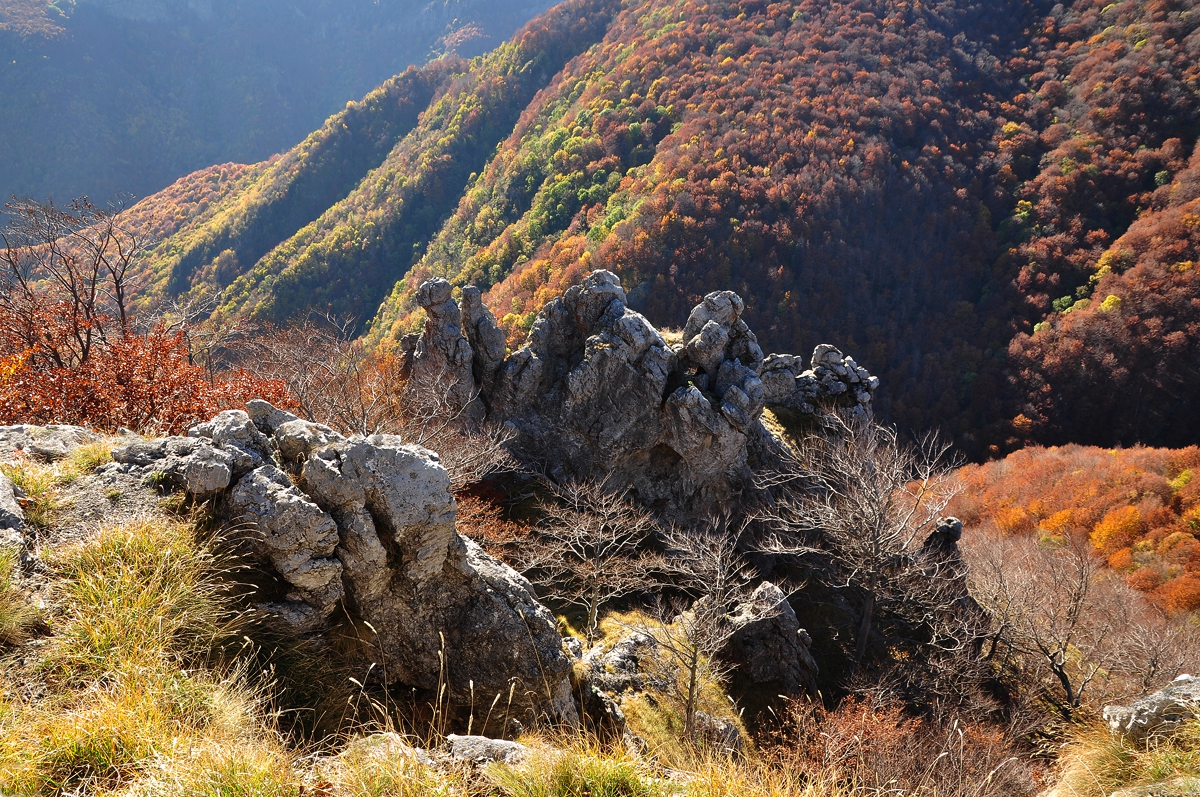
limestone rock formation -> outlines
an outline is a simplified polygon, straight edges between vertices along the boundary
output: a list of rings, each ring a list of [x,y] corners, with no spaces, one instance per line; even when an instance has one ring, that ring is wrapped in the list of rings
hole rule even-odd
[[[225,490],[233,479],[235,458],[234,454],[206,439],[190,437],[170,437],[153,440],[133,442],[113,450],[113,461],[128,466],[129,470],[140,469],[147,478],[169,484],[200,498],[208,498]]]
[[[731,636],[715,658],[730,668],[730,693],[744,710],[747,718],[752,719],[772,705],[778,696],[799,697],[805,694],[816,697],[818,667],[807,647],[811,642],[782,590],[770,582],[764,582],[755,589],[749,600],[738,606],[729,619],[733,627]]]
[[[1109,706],[1104,709],[1103,716],[1113,734],[1139,744],[1152,735],[1167,734],[1191,718],[1200,716],[1200,679],[1189,675],[1182,675],[1164,689],[1137,700],[1129,706]]]
[[[24,536],[25,518],[24,513],[17,499],[19,491],[5,475],[0,472],[0,547],[9,547],[19,549],[24,547]]]
[[[599,269],[541,309],[523,347],[504,358],[503,335],[475,288],[464,288],[461,306],[452,310],[449,283],[439,279],[423,284],[417,297],[429,315],[424,333],[404,342],[414,374],[424,369],[458,375],[461,396],[476,390],[490,420],[515,430],[517,450],[542,463],[556,479],[613,472],[648,505],[695,509],[713,505],[748,483],[754,458],[776,450],[760,420],[766,405],[811,414],[831,405],[868,413],[878,380],[832,346],[818,346],[807,368],[793,355],[765,355],[742,317],[745,304],[729,290],[710,294],[690,313],[681,342],[672,346],[644,317],[628,308],[626,295],[616,275]]]
[[[81,445],[100,440],[94,432],[79,426],[61,425],[38,426],[28,425],[0,426],[0,460],[9,461],[15,456],[27,456],[39,462],[50,462],[62,459],[68,455],[71,450]]]
[[[440,675],[449,686],[451,705],[469,708],[474,684],[474,699],[489,704],[499,694],[509,716],[526,722],[544,715],[570,721],[577,717],[569,681],[570,663],[551,613],[536,601],[532,585],[455,531],[456,508],[448,474],[436,454],[387,435],[347,437],[256,400],[245,411],[228,411],[189,430],[189,436],[129,443],[112,454],[122,471],[169,482],[198,499],[221,499],[226,516],[254,531],[247,536],[250,553],[277,582],[263,587],[259,609],[287,632],[308,634],[322,631],[339,606],[377,632],[372,646],[391,682],[436,691]]]
[[[251,525],[256,532],[254,552],[290,586],[281,603],[265,604],[262,608],[284,619],[291,630],[313,631],[333,613],[344,594],[342,579],[343,564],[333,556],[339,542],[338,528],[330,517],[292,485],[286,474],[274,466],[266,465],[254,470],[238,481],[229,498],[228,505],[230,515],[236,522]]]
[[[452,297],[452,285],[444,279],[438,278],[421,284],[417,293],[417,302],[426,312],[427,322],[423,333],[408,341],[404,348],[406,354],[405,369],[413,385],[424,394],[426,401],[436,393],[440,399],[444,393],[446,402],[453,411],[462,410],[472,404],[477,392],[474,372],[475,358],[471,343],[463,330],[463,313]]]

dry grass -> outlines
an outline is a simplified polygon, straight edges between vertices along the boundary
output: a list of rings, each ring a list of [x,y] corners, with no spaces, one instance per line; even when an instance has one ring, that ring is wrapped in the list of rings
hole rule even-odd
[[[1060,756],[1061,778],[1059,787],[1062,797],[1104,797],[1121,788],[1154,784],[1186,776],[1200,778],[1200,717],[1189,722],[1176,734],[1163,738],[1153,738],[1144,746],[1136,746],[1115,737],[1102,724],[1091,725],[1076,731],[1073,739]]]
[[[49,464],[22,457],[13,462],[0,464],[0,471],[18,488],[26,494],[22,506],[28,523],[37,530],[47,530],[53,523],[60,504],[58,490],[112,460],[111,451],[118,443],[117,438],[104,438],[76,447],[62,460]]]
[[[327,790],[341,797],[425,797],[466,795],[468,791],[467,778],[461,773],[438,773],[426,767],[412,754],[389,743],[396,735],[390,733],[385,737],[379,736],[354,740],[337,756],[317,762],[313,774],[320,783],[327,784]]]
[[[207,547],[196,544],[191,527],[181,523],[147,517],[127,525],[105,527],[85,543],[47,552],[47,560],[61,580],[57,598],[64,621],[59,625],[45,655],[44,664],[70,679],[101,679],[108,675],[168,668],[194,663],[231,631],[231,613],[221,604],[220,562]]]
[[[644,755],[562,730],[524,739],[536,752],[522,767],[494,766],[477,775],[429,770],[417,758],[376,743],[346,741],[375,730],[380,717],[342,723],[339,743],[326,740],[319,757],[304,736],[279,731],[279,689],[261,675],[263,657],[239,646],[243,618],[222,586],[225,563],[182,521],[148,518],[102,529],[85,542],[48,552],[50,604],[42,637],[22,645],[19,632],[8,637],[18,654],[0,658],[0,795],[90,794],[125,797],[257,795],[280,797],[793,797],[1012,797],[1032,793],[1032,780],[1002,734],[993,729],[914,720],[887,706],[852,703],[835,712],[798,704],[792,724],[775,739],[736,757],[682,742],[678,709],[660,695],[625,701],[631,728],[649,743]],[[1107,794],[1111,787],[1196,771],[1200,727],[1191,727],[1175,744],[1140,752],[1112,746],[1105,736],[1079,740],[1068,752],[1067,783],[1076,783],[1084,771],[1099,787],[1076,792],[1085,796]],[[309,662],[320,654],[297,647],[293,673],[314,695],[344,692],[345,672]],[[12,558],[0,560],[0,610],[26,624],[21,594],[11,587]],[[705,685],[702,709],[719,717],[737,716],[716,680]],[[651,620],[633,615],[611,615],[601,628],[610,641]]]
[[[57,488],[62,485],[57,468],[25,459],[14,463],[0,465],[0,471],[26,496],[21,502],[27,523],[35,529],[42,530],[49,528],[53,522],[54,514],[58,507]]]
[[[29,604],[18,587],[16,577],[21,552],[11,547],[0,547],[0,647],[20,643],[25,637],[27,630],[37,621],[38,611]]]

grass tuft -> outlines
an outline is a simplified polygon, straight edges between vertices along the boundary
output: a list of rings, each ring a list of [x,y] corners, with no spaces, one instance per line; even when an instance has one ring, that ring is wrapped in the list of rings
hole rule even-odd
[[[434,771],[422,764],[397,734],[382,734],[352,741],[339,756],[320,761],[315,772],[321,782],[329,784],[329,791],[342,797],[451,797],[467,793],[463,777]]]
[[[207,654],[215,642],[228,632],[231,618],[219,599],[218,563],[211,551],[195,542],[191,528],[182,523],[145,518],[123,526],[105,526],[89,542],[49,554],[48,561],[62,579],[61,598],[64,620],[56,632],[45,662],[72,678],[100,678],[106,674],[161,668],[171,660],[192,661]]]
[[[55,513],[58,508],[57,489],[62,484],[59,472],[56,467],[25,459],[15,463],[0,464],[0,471],[11,481],[14,486],[24,492],[26,496],[21,502],[27,523],[40,531],[51,527]]]
[[[1132,745],[1112,735],[1104,725],[1096,724],[1079,730],[1059,759],[1062,771],[1060,792],[1073,797],[1104,797],[1119,789],[1151,785],[1183,777],[1200,777],[1200,717],[1196,717],[1170,736],[1151,738],[1144,747]]]
[[[494,765],[488,769],[488,776],[505,797],[646,797],[667,797],[679,792],[662,779],[653,777],[645,765],[615,751],[601,752],[597,750],[576,748],[561,752],[542,752],[522,766]]]
[[[20,552],[12,547],[0,547],[0,646],[17,644],[24,640],[27,630],[38,620],[38,613],[28,602],[17,585],[17,575],[19,564]]]

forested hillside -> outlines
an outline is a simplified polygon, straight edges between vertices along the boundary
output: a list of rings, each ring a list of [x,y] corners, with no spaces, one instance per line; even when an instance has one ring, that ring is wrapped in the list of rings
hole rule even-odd
[[[188,172],[227,160],[257,161],[296,144],[333,112],[409,66],[448,52],[469,57],[497,46],[534,15],[548,8],[551,0],[260,0],[252,3],[213,0],[0,0],[0,90],[7,125],[0,141],[0,196],[67,199],[83,194],[103,203],[119,192],[139,198],[160,189]]]
[[[285,322],[317,309],[356,319],[384,347],[420,322],[413,299],[417,284],[435,274],[488,289],[486,299],[516,344],[546,301],[594,267],[611,268],[631,287],[631,303],[660,325],[679,325],[703,292],[728,287],[747,299],[747,320],[768,350],[797,351],[834,340],[884,379],[878,409],[908,430],[942,426],[971,457],[1002,453],[1030,441],[1176,445],[1196,442],[1197,300],[1194,153],[1200,113],[1200,13],[1195,0],[904,2],[900,0],[766,1],[571,0],[535,21],[511,43],[479,60],[412,73],[381,89],[388,102],[431,103],[409,132],[397,121],[372,145],[350,125],[341,132],[358,159],[335,179],[330,164],[299,149],[253,172],[329,188],[285,207],[246,180],[220,193],[220,212],[195,215],[147,261],[155,298],[220,291],[219,315]],[[141,206],[139,216],[193,214],[166,197]],[[318,149],[339,123],[332,121],[304,145]],[[397,138],[377,170],[363,171]]]

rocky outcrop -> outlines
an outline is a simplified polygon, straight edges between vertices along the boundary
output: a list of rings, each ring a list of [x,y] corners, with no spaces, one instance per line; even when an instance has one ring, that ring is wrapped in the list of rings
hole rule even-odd
[[[0,473],[0,547],[8,547],[18,549],[23,549],[25,542],[24,536],[25,516],[18,500],[20,492],[4,474]]]
[[[807,368],[795,356],[765,354],[742,317],[745,305],[730,291],[710,293],[690,314],[680,343],[670,344],[644,317],[628,308],[626,295],[616,275],[600,269],[544,307],[535,320],[524,347],[504,358],[502,333],[475,288],[464,288],[461,306],[451,310],[450,284],[438,279],[422,285],[418,298],[428,315],[425,332],[404,342],[414,374],[424,368],[458,375],[462,396],[476,390],[491,422],[508,425],[516,432],[516,448],[558,478],[610,472],[648,505],[700,510],[730,496],[749,481],[754,458],[777,452],[760,420],[765,406],[775,406],[806,415],[834,405],[868,413],[878,380],[832,346],[818,346]]]
[[[806,694],[814,698],[819,695],[816,681],[818,667],[808,648],[812,641],[801,625],[784,592],[771,582],[764,582],[728,618],[732,626],[732,633],[715,658],[730,669],[729,692],[743,709],[748,720],[752,720],[778,702],[778,697],[795,698]]]
[[[40,462],[53,462],[64,458],[74,449],[86,443],[94,442],[100,439],[95,433],[82,427],[66,425],[35,426],[31,425],[0,426],[0,460],[10,461],[16,457],[25,456]]]
[[[498,694],[506,716],[526,722],[545,716],[571,721],[576,717],[569,680],[570,663],[550,612],[536,601],[531,584],[455,532],[456,505],[447,473],[436,454],[387,435],[347,437],[256,400],[244,411],[228,411],[178,437],[131,443],[113,451],[119,469],[173,485],[199,499],[219,498],[228,518],[253,530],[247,544],[251,555],[274,582],[263,586],[258,610],[288,633],[321,633],[341,606],[356,623],[374,629],[373,652],[390,681],[433,692],[444,681],[451,705],[469,712],[472,697],[489,705]],[[502,733],[500,711],[491,732]]]
[[[404,370],[424,400],[443,399],[452,411],[461,411],[473,404],[477,393],[474,351],[463,329],[463,313],[452,297],[452,285],[444,279],[438,278],[424,283],[419,287],[416,298],[418,305],[425,310],[427,320],[423,334],[409,336],[402,348],[405,352]]]
[[[1141,743],[1151,736],[1169,734],[1190,719],[1200,716],[1200,679],[1189,675],[1182,675],[1164,689],[1135,701],[1129,706],[1107,706],[1103,712],[1103,717],[1112,733],[1132,743]]]

